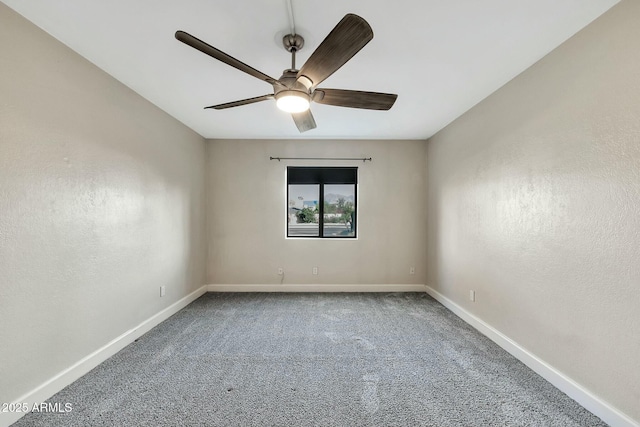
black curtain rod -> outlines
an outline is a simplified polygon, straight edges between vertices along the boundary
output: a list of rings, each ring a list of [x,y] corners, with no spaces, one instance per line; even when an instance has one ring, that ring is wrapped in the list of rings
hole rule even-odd
[[[277,161],[286,160],[347,160],[351,161],[356,160],[365,162],[368,161],[372,161],[372,157],[366,158],[331,158],[311,157],[270,157],[270,160],[279,160]]]

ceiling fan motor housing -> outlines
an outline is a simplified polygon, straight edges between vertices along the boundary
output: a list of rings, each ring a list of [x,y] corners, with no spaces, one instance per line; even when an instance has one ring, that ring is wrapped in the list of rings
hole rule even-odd
[[[277,94],[282,91],[287,90],[293,90],[302,92],[309,95],[309,92],[305,86],[297,80],[297,76],[298,70],[294,69],[286,69],[278,80],[282,85],[274,84],[274,94],[278,95]]]
[[[274,96],[280,108],[280,102],[284,102],[284,98],[301,98],[306,101],[301,104],[306,106],[306,110],[311,100],[310,92],[304,85],[298,82],[296,78],[298,70],[292,69],[283,70],[283,74],[278,80],[281,84],[273,84],[274,92]]]

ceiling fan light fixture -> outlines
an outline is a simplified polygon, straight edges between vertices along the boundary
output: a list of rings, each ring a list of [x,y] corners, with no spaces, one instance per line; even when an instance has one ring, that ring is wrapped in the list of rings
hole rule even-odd
[[[291,53],[291,67],[284,70],[279,80],[269,76],[197,38],[181,30],[175,32],[175,36],[177,40],[203,53],[240,71],[267,83],[273,88],[273,93],[241,100],[214,105],[205,108],[219,110],[251,104],[275,98],[278,108],[286,112],[290,113],[299,131],[304,132],[317,127],[309,107],[311,102],[332,106],[372,110],[389,110],[395,103],[397,95],[393,94],[352,90],[316,88],[321,83],[344,65],[368,43],[373,39],[373,31],[368,23],[361,17],[348,12],[342,19],[316,48],[299,70],[296,66],[295,60],[296,54],[304,45],[304,38],[296,33],[292,18],[291,33],[282,38],[284,49]]]
[[[277,107],[283,111],[290,113],[300,113],[308,110],[310,106],[310,99],[308,94],[297,90],[284,90],[275,95]]]

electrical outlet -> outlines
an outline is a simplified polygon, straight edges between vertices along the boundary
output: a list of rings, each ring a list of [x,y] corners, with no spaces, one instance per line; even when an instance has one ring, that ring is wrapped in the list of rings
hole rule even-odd
[[[161,286],[160,289],[160,297],[164,297],[166,293],[166,289],[165,286]]]
[[[409,269],[409,273],[410,275],[414,275],[415,273],[415,267],[411,266]]]
[[[469,295],[469,297],[470,301],[475,302],[476,298],[475,292],[474,290],[470,290]]]
[[[277,272],[278,275],[283,275],[284,273],[284,271],[282,267],[278,267]]]
[[[312,274],[314,275],[318,275],[318,267],[313,267],[312,270]]]

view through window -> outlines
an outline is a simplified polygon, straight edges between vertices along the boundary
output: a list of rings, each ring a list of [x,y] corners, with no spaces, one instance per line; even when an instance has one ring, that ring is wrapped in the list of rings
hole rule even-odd
[[[287,237],[343,238],[356,238],[356,231],[357,213],[356,209],[357,201],[357,168],[351,167],[287,167]]]

